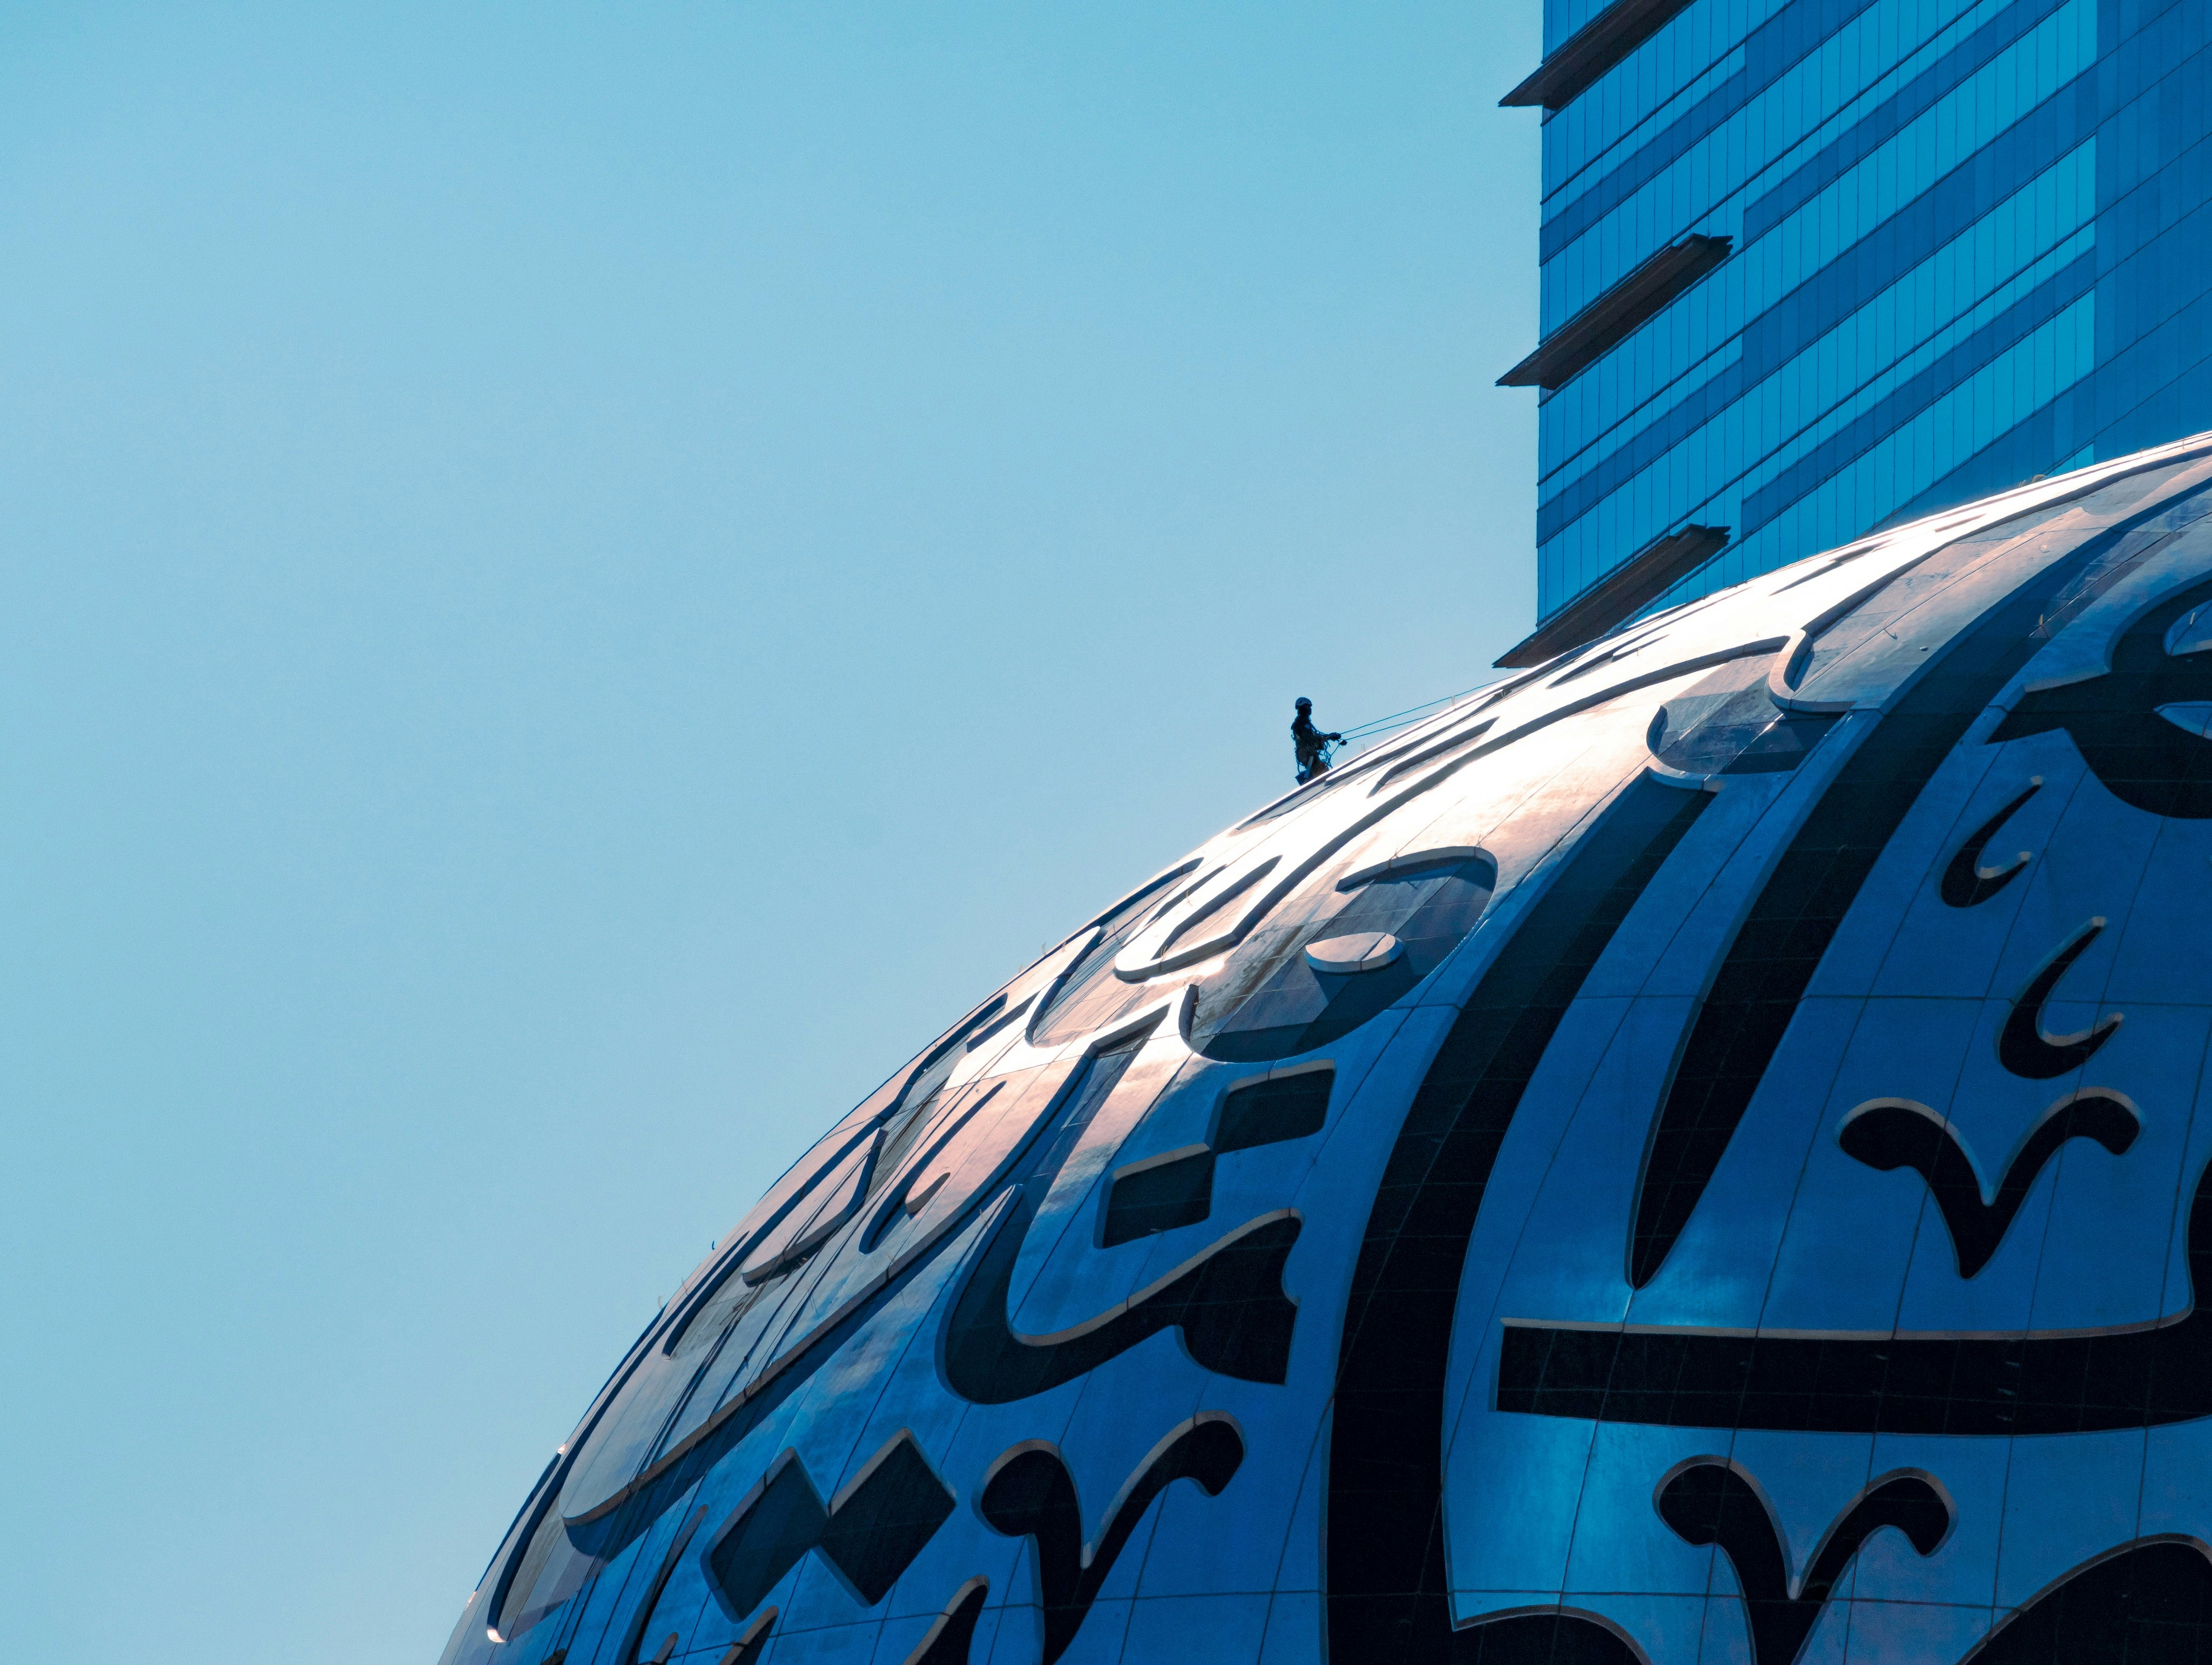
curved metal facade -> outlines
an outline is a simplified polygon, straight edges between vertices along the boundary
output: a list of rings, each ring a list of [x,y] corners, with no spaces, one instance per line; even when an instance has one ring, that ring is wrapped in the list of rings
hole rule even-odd
[[[2195,1299],[2212,1272],[2212,438],[2200,438],[1954,510],[1656,617],[1480,694],[1235,826],[1076,933],[984,1002],[826,1135],[669,1300],[527,1498],[455,1632],[447,1665],[1100,1661],[1679,1662],[2181,1660],[2212,1656],[2212,1324]]]

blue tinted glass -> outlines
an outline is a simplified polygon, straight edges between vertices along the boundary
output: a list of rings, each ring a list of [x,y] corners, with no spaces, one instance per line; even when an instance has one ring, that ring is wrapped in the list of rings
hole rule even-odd
[[[1539,591],[1547,615],[1646,544],[1691,523],[1731,528],[1723,554],[1666,600],[1672,603],[1915,515],[2036,476],[2212,427],[2212,7],[2143,0],[1696,0],[1545,123],[1541,296],[1547,335],[1575,320],[1627,332],[1563,386],[1539,394]],[[1640,264],[1692,233],[1731,239],[1729,256],[1652,313],[1625,306]],[[1592,0],[1547,0],[1546,41],[1555,47],[1606,10]]]

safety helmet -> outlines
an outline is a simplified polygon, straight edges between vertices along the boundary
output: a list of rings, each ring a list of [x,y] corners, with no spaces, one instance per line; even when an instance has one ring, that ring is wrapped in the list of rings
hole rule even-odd
[[[1295,708],[1301,711],[1310,710],[1312,704],[1310,699],[1304,697],[1298,697],[1295,702]]]

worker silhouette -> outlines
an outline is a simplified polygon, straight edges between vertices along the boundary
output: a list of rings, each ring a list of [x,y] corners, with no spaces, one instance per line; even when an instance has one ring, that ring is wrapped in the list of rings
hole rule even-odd
[[[1318,730],[1311,719],[1311,699],[1301,696],[1295,702],[1296,715],[1291,727],[1297,766],[1296,780],[1303,784],[1325,773],[1329,766],[1328,748],[1343,738],[1340,733]]]

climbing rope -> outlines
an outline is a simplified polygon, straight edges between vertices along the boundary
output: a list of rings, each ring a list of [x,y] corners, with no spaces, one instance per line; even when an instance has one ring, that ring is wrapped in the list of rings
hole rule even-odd
[[[1341,745],[1349,746],[1355,741],[1378,736],[1396,729],[1409,726],[1424,714],[1455,703],[1502,679],[1494,678],[1455,694],[1442,697],[1388,716],[1372,720],[1342,732]]]

